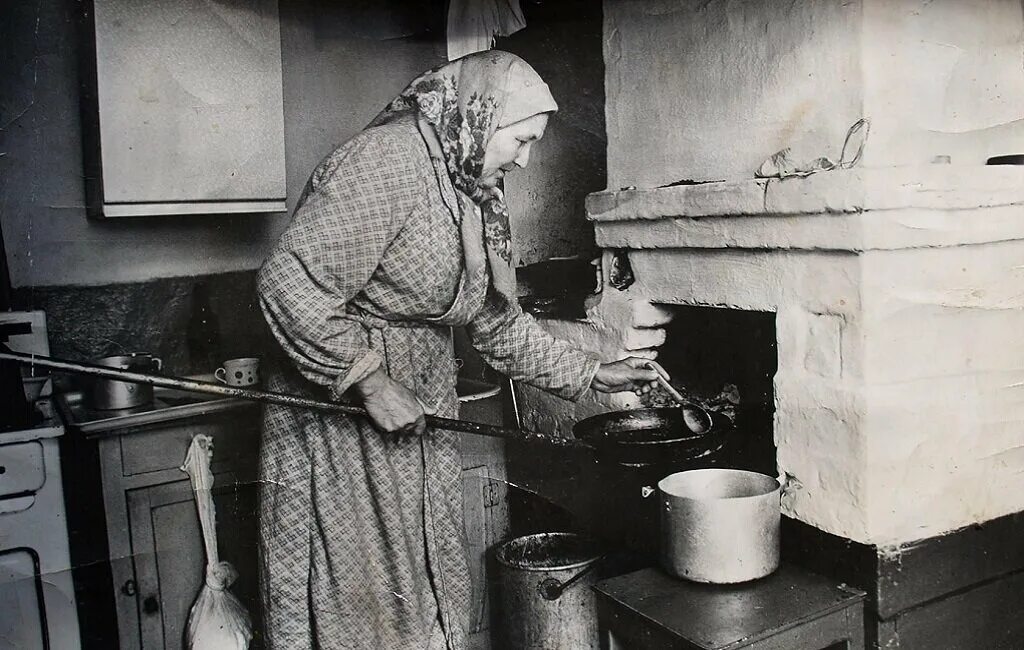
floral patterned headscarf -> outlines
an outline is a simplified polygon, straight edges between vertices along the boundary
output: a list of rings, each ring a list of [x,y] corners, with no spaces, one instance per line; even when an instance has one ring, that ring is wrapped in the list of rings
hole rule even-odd
[[[511,277],[512,252],[509,216],[502,192],[496,188],[479,187],[486,146],[495,130],[541,113],[557,111],[557,106],[545,82],[525,61],[508,52],[490,50],[467,56],[438,67],[419,76],[370,123],[371,128],[407,115],[419,115],[433,128],[442,149],[449,176],[454,187],[480,207],[486,246],[493,280],[497,286],[500,277]],[[499,287],[508,293],[509,287]]]

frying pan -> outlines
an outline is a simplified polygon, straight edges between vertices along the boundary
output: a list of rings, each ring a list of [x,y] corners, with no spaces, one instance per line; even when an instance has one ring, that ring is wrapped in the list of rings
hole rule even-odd
[[[656,407],[610,412],[589,417],[574,425],[573,432],[575,438],[590,444],[607,458],[624,465],[641,467],[650,465],[687,461],[710,455],[723,447],[732,429],[732,422],[725,415],[707,411],[713,425],[702,433],[692,432],[685,423],[683,409],[676,407]]]
[[[505,428],[468,421],[426,415],[428,427],[566,448],[581,448],[593,450],[602,459],[629,465],[644,465],[667,460],[683,460],[703,456],[720,448],[730,420],[714,413],[709,413],[713,426],[703,434],[695,434],[685,426],[681,409],[668,407],[608,413],[583,420],[574,426],[575,440],[526,430]],[[274,404],[366,417],[365,409],[350,405],[323,401],[288,394],[237,387],[157,374],[139,372],[36,355],[14,352],[0,343],[0,360],[89,376]]]

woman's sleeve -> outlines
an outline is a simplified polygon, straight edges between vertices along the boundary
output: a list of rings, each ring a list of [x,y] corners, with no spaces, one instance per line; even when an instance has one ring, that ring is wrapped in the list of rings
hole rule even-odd
[[[568,400],[576,401],[588,390],[600,364],[596,358],[580,350],[563,340],[554,337],[542,329],[531,316],[523,312],[517,303],[512,302],[491,288],[483,308],[467,329],[472,345],[492,367],[514,379],[522,381]]]
[[[367,285],[385,250],[415,206],[419,193],[412,148],[395,137],[369,136],[364,133],[318,166],[292,221],[258,274],[259,302],[272,334],[304,378],[329,388],[336,398],[382,364],[381,356],[370,349],[368,333],[364,326],[347,316],[346,304]]]

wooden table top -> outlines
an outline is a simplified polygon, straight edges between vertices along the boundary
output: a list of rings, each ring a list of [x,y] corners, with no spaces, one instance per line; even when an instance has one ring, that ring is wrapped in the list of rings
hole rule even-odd
[[[602,581],[594,587],[599,599],[610,601],[613,607],[624,607],[672,635],[705,648],[722,648],[741,641],[753,641],[861,602],[865,596],[864,592],[790,565],[783,564],[775,573],[763,579],[736,585],[709,585],[674,578],[653,567]]]

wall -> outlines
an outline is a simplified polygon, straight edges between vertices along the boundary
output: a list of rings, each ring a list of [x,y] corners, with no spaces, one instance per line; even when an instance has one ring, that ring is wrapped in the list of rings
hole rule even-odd
[[[288,193],[288,207],[290,212],[314,166],[325,156],[360,130],[418,74],[446,61],[441,8],[438,2],[413,3],[401,0],[338,2],[331,0],[282,0],[281,10]]]
[[[144,280],[161,276],[219,272],[253,266],[277,226],[278,220],[262,216],[172,218],[102,222],[86,220],[83,180],[82,137],[79,120],[78,47],[76,24],[79,3],[53,0],[37,3],[8,5],[0,27],[8,56],[3,57],[0,94],[3,98],[3,151],[0,196],[5,241],[14,286],[84,284]]]
[[[847,128],[860,117],[869,117],[873,126],[862,164],[875,167],[927,164],[937,155],[951,155],[953,164],[976,165],[993,155],[1024,150],[1024,17],[1019,0],[853,0],[715,0],[700,3],[669,0],[605,0],[605,30],[609,188],[628,186],[652,187],[682,179],[708,180],[750,178],[764,158],[789,146],[797,163],[823,156],[838,160]]]
[[[873,117],[871,144],[866,151],[865,164],[876,166],[927,163],[936,155],[950,155],[953,164],[970,165],[983,164],[988,156],[1024,151],[1024,13],[1020,0],[900,0],[865,0],[861,41],[865,113]]]
[[[0,38],[0,215],[18,307],[47,310],[54,353],[71,358],[92,358],[129,349],[147,349],[162,356],[174,373],[208,371],[212,361],[190,349],[184,330],[194,311],[195,286],[205,283],[221,330],[222,355],[259,355],[266,340],[253,294],[252,274],[288,220],[286,214],[89,220],[85,212],[82,131],[79,114],[79,3],[71,0],[44,0],[39,3],[5,5]],[[445,61],[443,2],[280,0],[288,209],[292,209],[313,167],[326,154],[357,132],[416,74]],[[587,254],[593,247],[592,230],[584,219],[583,196],[604,186],[603,63],[600,54],[601,6],[581,0],[566,3],[526,5],[528,28],[499,44],[532,62],[552,87],[561,107],[528,170],[508,178],[516,241],[527,263],[555,255]]]
[[[198,216],[92,221],[85,217],[78,75],[79,42],[76,27],[80,3],[69,0],[44,0],[38,3],[5,4],[0,36],[5,52],[0,61],[0,152],[0,212],[14,286],[90,285],[147,281],[156,278],[219,273],[257,268],[288,219],[283,215]],[[287,185],[290,210],[317,160],[361,128],[417,73],[444,60],[444,47],[437,30],[426,32],[440,9],[417,9],[413,3],[350,3],[281,0]]]
[[[76,360],[86,360],[133,351],[148,351],[161,358],[164,370],[173,375],[210,374],[224,359],[243,357],[267,357],[270,336],[255,298],[255,272],[245,271],[188,278],[162,278],[143,283],[98,286],[52,287],[23,287],[13,292],[13,301],[20,307],[46,311],[50,349],[54,357]],[[205,318],[211,327],[199,326]]]
[[[608,187],[615,190],[625,186],[653,187],[682,179],[711,180],[750,177],[763,159],[789,145],[809,156],[836,155],[847,127],[860,117],[861,103],[859,49],[860,1],[826,0],[714,0],[710,2],[681,2],[673,0],[605,0],[604,9],[608,140]]]

